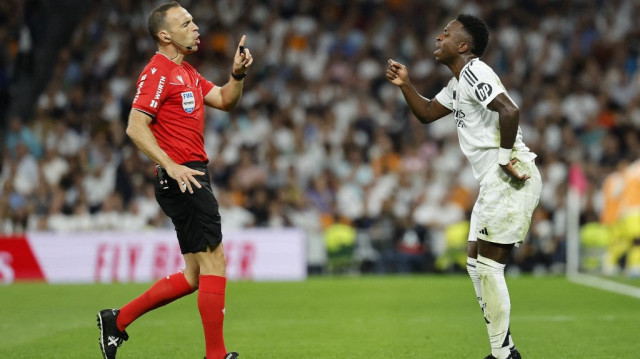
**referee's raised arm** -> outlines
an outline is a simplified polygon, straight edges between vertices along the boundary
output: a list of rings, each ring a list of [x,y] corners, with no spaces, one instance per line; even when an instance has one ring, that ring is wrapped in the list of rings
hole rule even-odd
[[[247,76],[249,67],[253,64],[253,58],[249,49],[245,47],[246,35],[243,35],[236,49],[234,57],[233,66],[227,83],[221,87],[215,86],[205,97],[205,104],[211,107],[225,111],[230,111],[234,109],[238,103],[242,94],[245,76]]]

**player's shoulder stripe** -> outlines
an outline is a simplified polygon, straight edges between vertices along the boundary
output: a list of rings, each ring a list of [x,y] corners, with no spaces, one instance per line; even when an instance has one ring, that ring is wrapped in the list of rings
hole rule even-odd
[[[478,81],[478,78],[477,77],[469,67],[468,69],[467,67],[466,72],[473,80]]]
[[[466,81],[469,85],[474,86],[477,81],[477,77],[475,77],[475,75],[469,73],[471,72],[466,69],[463,71],[462,72],[462,76]]]
[[[478,78],[474,73],[471,68],[472,66],[476,64],[477,60],[478,59],[474,59],[465,67],[464,71],[470,78],[476,81],[478,81]]]
[[[473,86],[478,82],[478,78],[469,67],[473,66],[476,61],[476,59],[475,59],[470,62],[470,63],[466,65],[461,74],[462,76],[466,81],[469,85]]]

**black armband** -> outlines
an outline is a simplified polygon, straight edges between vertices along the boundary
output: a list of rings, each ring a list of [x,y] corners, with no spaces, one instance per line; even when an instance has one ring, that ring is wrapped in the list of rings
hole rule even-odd
[[[235,80],[239,81],[244,79],[247,75],[247,73],[246,72],[242,74],[236,74],[232,72],[231,75]]]

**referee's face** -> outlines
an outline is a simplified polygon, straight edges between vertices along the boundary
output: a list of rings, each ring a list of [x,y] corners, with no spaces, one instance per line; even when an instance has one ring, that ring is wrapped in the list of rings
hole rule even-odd
[[[187,10],[181,7],[175,7],[168,10],[166,14],[166,22],[168,29],[171,34],[171,40],[176,43],[181,47],[191,53],[197,51],[200,42],[199,37],[198,26],[193,22],[193,18]]]

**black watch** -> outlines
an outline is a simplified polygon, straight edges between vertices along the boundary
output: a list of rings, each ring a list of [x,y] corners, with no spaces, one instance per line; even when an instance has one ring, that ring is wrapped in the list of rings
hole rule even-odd
[[[234,79],[239,81],[243,79],[247,76],[247,74],[246,72],[241,74],[236,74],[232,72],[231,75]]]

